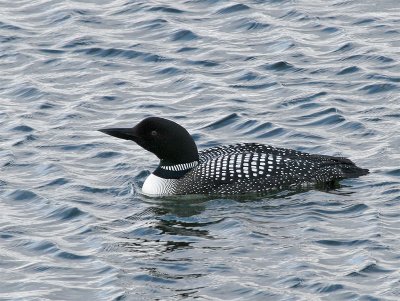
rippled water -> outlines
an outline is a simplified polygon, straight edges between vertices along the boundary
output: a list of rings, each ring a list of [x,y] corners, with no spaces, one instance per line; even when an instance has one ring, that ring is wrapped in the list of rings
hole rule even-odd
[[[228,1],[72,1],[0,1],[0,271],[0,300],[175,300],[179,299],[222,300],[400,300],[400,96],[400,2],[396,0],[321,0],[232,2]],[[235,142],[257,142],[317,153],[350,157],[360,166],[372,170],[369,176],[343,181],[343,187],[329,192],[314,190],[262,198],[202,199],[181,198],[153,199],[142,196],[137,189],[157,164],[156,158],[133,143],[106,136],[95,130],[107,126],[132,126],[146,116],[164,116],[180,123],[193,134],[200,148]]]

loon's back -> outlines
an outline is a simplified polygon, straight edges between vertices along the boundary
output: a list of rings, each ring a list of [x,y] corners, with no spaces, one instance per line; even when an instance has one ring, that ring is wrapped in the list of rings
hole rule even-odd
[[[367,174],[369,170],[359,168],[350,160],[346,158],[311,154],[293,150],[280,148],[254,143],[245,143],[211,148],[199,152],[199,165],[195,167],[173,185],[175,189],[174,194],[238,194],[254,192],[261,193],[308,184],[327,183],[333,181],[351,177],[356,177]]]

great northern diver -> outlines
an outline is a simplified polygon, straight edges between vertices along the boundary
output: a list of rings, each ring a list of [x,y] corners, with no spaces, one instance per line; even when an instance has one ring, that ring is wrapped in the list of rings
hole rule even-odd
[[[326,183],[346,178],[361,176],[367,174],[369,170],[359,168],[349,159],[324,155],[310,154],[294,150],[274,147],[256,143],[245,143],[214,147],[198,152],[196,144],[186,129],[174,122],[163,118],[155,117],[150,117],[143,120],[133,128],[121,128],[101,129],[100,131],[109,135],[119,138],[133,141],[145,149],[155,154],[161,160],[158,168],[148,176],[143,185],[142,192],[147,195],[161,196],[167,195],[205,194],[221,195],[225,194],[262,193],[310,184]]]

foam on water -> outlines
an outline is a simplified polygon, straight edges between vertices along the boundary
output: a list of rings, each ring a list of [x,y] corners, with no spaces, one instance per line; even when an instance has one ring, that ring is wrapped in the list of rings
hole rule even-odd
[[[397,0],[367,1],[350,0],[252,1],[230,3],[225,1],[82,1],[0,1],[0,169],[0,300],[175,300],[180,298],[258,300],[398,300],[400,295],[399,269],[400,199],[400,117],[399,78],[400,70],[400,4]],[[160,116],[177,121],[191,132],[200,148],[239,142],[255,142],[317,153],[350,157],[358,165],[372,170],[369,176],[343,181],[344,186],[329,192],[315,190],[281,193],[269,196],[220,199],[186,197],[154,199],[140,195],[140,186],[157,164],[156,157],[132,143],[105,136],[95,130],[108,126],[132,126],[147,116]]]

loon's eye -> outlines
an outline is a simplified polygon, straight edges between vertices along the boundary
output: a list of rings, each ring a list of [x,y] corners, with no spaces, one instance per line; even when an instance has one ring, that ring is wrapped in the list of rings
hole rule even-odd
[[[157,132],[158,131],[155,130],[151,131],[151,135],[154,136],[158,135],[157,134]]]

